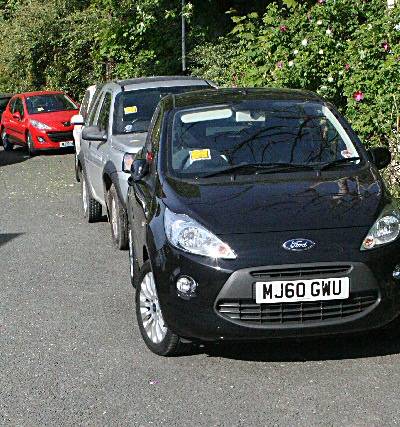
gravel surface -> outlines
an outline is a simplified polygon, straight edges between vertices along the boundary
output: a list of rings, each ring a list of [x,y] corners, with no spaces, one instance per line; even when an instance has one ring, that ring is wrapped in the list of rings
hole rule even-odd
[[[371,334],[367,337],[326,339],[309,342],[212,346],[193,355],[177,358],[161,358],[150,353],[141,340],[134,316],[133,293],[129,280],[127,253],[114,250],[111,244],[109,225],[105,221],[95,224],[86,224],[80,211],[80,186],[73,179],[73,154],[47,154],[29,159],[21,149],[7,154],[0,148],[0,415],[0,424],[32,426],[41,425],[116,425],[219,426],[278,425],[371,426],[400,424],[400,341]]]

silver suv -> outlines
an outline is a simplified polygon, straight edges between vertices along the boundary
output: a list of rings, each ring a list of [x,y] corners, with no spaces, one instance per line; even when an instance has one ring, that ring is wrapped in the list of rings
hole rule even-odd
[[[197,78],[196,77],[158,77],[142,78],[106,83],[97,94],[82,132],[81,139],[81,148],[78,158],[78,167],[82,189],[82,200],[84,215],[89,222],[94,222],[102,219],[103,207],[110,223],[113,242],[120,249],[126,249],[128,244],[128,232],[126,206],[128,184],[127,181],[130,175],[130,168],[134,156],[144,144],[153,114],[160,99],[168,94],[174,94],[214,87],[213,83]]]

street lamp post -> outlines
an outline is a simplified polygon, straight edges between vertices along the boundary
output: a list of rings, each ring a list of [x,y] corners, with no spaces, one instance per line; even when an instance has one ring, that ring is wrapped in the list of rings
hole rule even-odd
[[[182,72],[185,73],[186,71],[186,23],[184,13],[185,4],[185,0],[182,0],[182,14],[181,18],[182,22]]]

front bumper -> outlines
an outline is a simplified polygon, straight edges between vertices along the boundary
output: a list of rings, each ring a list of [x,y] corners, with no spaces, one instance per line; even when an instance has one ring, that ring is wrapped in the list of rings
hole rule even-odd
[[[37,150],[47,150],[67,148],[66,143],[74,143],[68,146],[69,148],[74,147],[75,143],[74,142],[73,132],[73,128],[66,128],[59,131],[54,130],[50,131],[41,131],[37,129],[31,129],[30,131],[33,139],[34,149]]]
[[[204,341],[227,340],[263,340],[267,339],[353,333],[382,327],[400,314],[400,281],[393,279],[392,274],[394,268],[400,261],[399,243],[381,249],[365,254],[358,253],[363,260],[347,261],[338,256],[338,261],[301,262],[294,264],[286,264],[260,265],[250,268],[237,260],[220,262],[186,254],[166,244],[152,256],[152,264],[164,317],[167,324],[176,334],[189,339],[198,339]],[[337,300],[321,303],[255,304],[254,282],[273,280],[295,280],[300,277],[293,277],[293,271],[306,271],[311,272],[308,278],[350,277],[350,299],[341,301]],[[182,299],[176,292],[176,279],[182,275],[192,276],[198,284],[195,297]],[[266,278],[271,272],[280,274],[278,279]]]

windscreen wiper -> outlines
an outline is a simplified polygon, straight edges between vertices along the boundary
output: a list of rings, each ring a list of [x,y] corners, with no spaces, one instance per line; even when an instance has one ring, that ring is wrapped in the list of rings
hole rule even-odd
[[[348,157],[350,158],[345,158],[339,159],[329,162],[320,164],[319,169],[320,170],[324,170],[334,166],[348,163],[360,160],[362,159],[359,157]]]
[[[253,172],[258,174],[269,173],[284,171],[294,169],[309,169],[315,170],[315,166],[305,164],[285,163],[278,162],[276,163],[268,163],[270,164],[260,163],[240,164],[231,166],[211,173],[199,176],[202,178],[207,178],[222,175],[228,175],[234,172]]]

